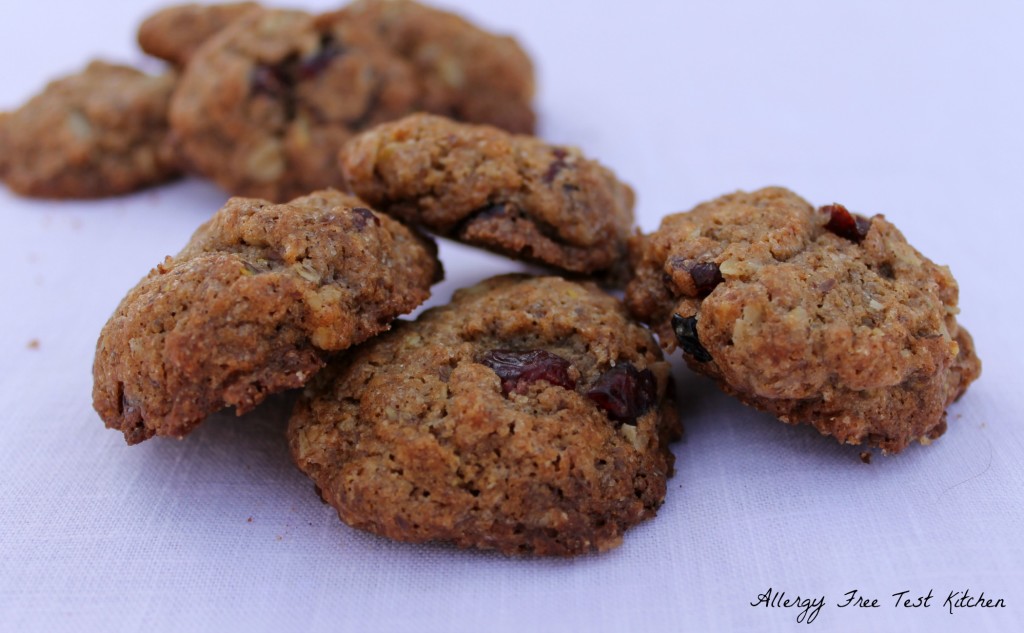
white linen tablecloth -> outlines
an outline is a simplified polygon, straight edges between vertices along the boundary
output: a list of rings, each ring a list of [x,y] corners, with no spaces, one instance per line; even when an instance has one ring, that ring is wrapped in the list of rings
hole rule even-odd
[[[538,63],[541,135],[580,148],[613,168],[638,191],[638,224],[651,231],[664,215],[733,190],[776,184],[790,187],[817,205],[838,201],[859,212],[884,212],[921,252],[951,267],[961,286],[961,322],[972,331],[984,364],[982,377],[950,411],[948,433],[932,445],[862,464],[856,447],[843,447],[807,428],[787,427],[730,399],[675,361],[687,434],[659,517],[628,532],[620,549],[574,560],[530,560],[389,541],[344,527],[290,462],[283,436],[289,399],[280,396],[245,418],[217,414],[184,441],[155,439],[130,448],[91,409],[91,363],[97,333],[125,292],[225,201],[222,191],[195,179],[115,199],[59,203],[20,199],[0,186],[4,268],[0,287],[0,631],[587,631],[1024,631],[1024,467],[1021,272],[1024,67],[1024,6],[1018,1],[709,2],[444,2],[489,28],[516,33]],[[133,46],[134,28],[157,2],[33,0],[0,7],[0,109],[15,108],[53,76],[78,69],[92,56],[148,64]],[[448,276],[430,303],[444,303],[455,288],[522,266],[451,242],[441,243]],[[750,606],[769,589],[788,598],[826,598],[813,623],[796,622],[801,608]],[[1005,607],[948,609],[943,604],[950,591],[1004,601]],[[907,590],[906,599],[934,592],[928,608],[896,608],[894,594]],[[851,590],[880,601],[878,608],[839,607]]]

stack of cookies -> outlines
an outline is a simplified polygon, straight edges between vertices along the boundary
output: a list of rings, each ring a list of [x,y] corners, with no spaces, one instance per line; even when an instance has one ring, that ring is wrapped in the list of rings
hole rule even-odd
[[[734,193],[664,219],[658,231],[644,236],[635,229],[633,189],[579,150],[534,138],[532,62],[514,40],[485,32],[456,16],[404,0],[362,0],[322,16],[243,4],[171,7],[149,18],[138,32],[141,46],[174,68],[160,78],[101,62],[52,84],[18,111],[0,116],[0,176],[19,194],[64,197],[108,196],[147,186],[186,172],[209,177],[234,195],[183,247],[130,290],[100,334],[94,366],[94,407],[132,445],[156,435],[181,438],[221,408],[250,411],[272,393],[301,388],[286,438],[295,462],[346,524],[405,542],[439,541],[515,554],[568,556],[616,547],[628,528],[654,515],[665,499],[674,459],[669,445],[681,436],[671,370],[662,353],[680,349],[688,365],[743,402],[793,424],[808,424],[840,441],[898,453],[914,441],[926,444],[946,431],[946,409],[981,372],[970,336],[957,322],[957,284],[948,271],[917,252],[883,216],[863,217],[836,203],[817,208],[781,187]],[[421,305],[444,274],[431,233],[546,267],[549,276],[503,275],[457,291],[450,304],[428,310],[413,322],[398,318]],[[605,291],[625,288],[624,303]]]

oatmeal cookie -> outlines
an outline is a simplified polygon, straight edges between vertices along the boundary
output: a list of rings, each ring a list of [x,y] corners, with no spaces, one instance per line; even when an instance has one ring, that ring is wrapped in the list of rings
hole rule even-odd
[[[670,369],[649,331],[630,319],[620,303],[591,284],[580,284],[553,277],[536,278],[508,274],[459,291],[449,305],[427,311],[415,322],[399,322],[393,331],[335,359],[308,387],[297,403],[288,431],[293,457],[346,524],[402,541],[447,541],[463,547],[499,550],[506,553],[567,556],[617,547],[626,529],[652,516],[663,502],[674,459],[667,445],[682,432],[673,404]]]
[[[626,264],[627,241],[633,226],[633,191],[604,166],[583,156],[577,148],[549,145],[534,137],[510,134],[492,127],[457,123],[439,116],[419,114],[363,132],[344,146],[339,157],[348,187],[383,211],[446,236],[515,257],[545,264],[568,272],[589,274],[607,271]]]
[[[775,187],[752,192],[731,194],[664,219],[658,231],[631,243],[636,275],[627,288],[626,302],[633,314],[652,325],[667,351],[680,346],[690,367],[715,379],[726,392],[791,424],[808,424],[846,444],[868,444],[895,454],[916,439],[926,444],[946,431],[946,409],[981,372],[970,334],[956,322],[958,287],[947,267],[936,265],[909,245],[901,233],[880,214],[868,219],[851,213],[839,204],[816,209],[792,192]]]
[[[249,11],[260,6],[254,2],[240,2],[220,4],[183,4],[171,6],[161,10],[147,18],[140,26],[137,35],[138,42],[143,51],[150,55],[164,60],[178,67],[185,66],[198,47],[229,24]]]
[[[401,56],[412,67],[419,100],[417,110],[441,115],[461,121],[489,124],[514,133],[528,134],[534,132],[535,118],[531,103],[535,90],[532,62],[513,37],[493,35],[476,27],[457,15],[428,7],[409,0],[356,0],[337,13],[338,20],[357,22],[361,28],[377,33],[389,49]]]
[[[251,409],[271,393],[301,386],[324,365],[331,352],[340,351],[388,329],[393,318],[415,308],[429,296],[429,286],[441,276],[434,244],[384,215],[373,212],[357,199],[334,191],[320,191],[279,206],[262,200],[233,198],[194,234],[186,248],[161,264],[128,293],[100,334],[94,365],[94,406],[108,427],[121,430],[130,445],[156,435],[182,437],[211,413],[232,405],[239,414]]]
[[[233,193],[281,201],[317,188],[342,184],[336,153],[353,133],[416,111],[433,109],[484,122],[532,127],[532,118],[506,114],[513,106],[495,107],[494,100],[522,103],[528,110],[533,84],[530,61],[511,40],[488,34],[456,18],[412,3],[369,0],[337,12],[316,16],[300,11],[259,9],[246,12],[199,48],[186,67],[171,104],[171,122],[191,167]],[[501,78],[521,74],[522,95],[510,94]],[[446,71],[458,80],[444,80]],[[480,51],[493,49],[502,53],[486,54]],[[470,54],[478,56],[472,60],[458,57]]]
[[[22,195],[52,198],[92,198],[122,194],[171,179],[179,173],[177,157],[168,136],[168,106],[175,79],[173,74],[150,76],[130,67],[93,60],[82,72],[53,81],[19,109],[0,117],[0,176],[12,190]]]

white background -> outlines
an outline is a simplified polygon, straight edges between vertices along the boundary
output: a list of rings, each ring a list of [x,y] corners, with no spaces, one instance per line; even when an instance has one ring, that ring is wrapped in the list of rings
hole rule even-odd
[[[282,435],[288,403],[279,399],[244,419],[218,414],[184,441],[157,439],[129,448],[91,410],[91,362],[96,336],[123,294],[224,202],[221,191],[193,179],[127,197],[82,204],[21,200],[0,187],[4,271],[0,281],[0,630],[588,631],[1024,631],[1024,468],[1024,401],[1020,255],[1022,231],[1024,4],[1017,2],[866,1],[625,3],[542,0],[489,3],[464,1],[460,10],[486,27],[516,33],[538,62],[541,133],[546,139],[578,145],[636,186],[641,228],[653,230],[662,216],[732,190],[787,185],[817,205],[838,201],[862,213],[884,212],[925,255],[950,266],[961,284],[961,321],[973,333],[984,364],[982,377],[950,412],[948,433],[935,444],[862,465],[856,448],[841,446],[809,429],[787,427],[732,401],[676,362],[687,438],[676,447],[678,470],[658,518],[629,532],[622,548],[574,560],[534,560],[391,542],[344,527],[290,462]],[[156,2],[5,2],[0,10],[0,108],[13,109],[56,74],[77,70],[93,55],[139,63],[132,32]],[[445,302],[454,289],[520,266],[446,242],[441,251],[448,273],[431,303]],[[813,624],[796,624],[797,610],[748,606],[768,588],[828,600]],[[946,613],[941,604],[950,590],[1004,599],[1007,608]],[[895,610],[891,593],[935,593],[930,609]],[[881,600],[878,610],[835,607],[852,588]]]

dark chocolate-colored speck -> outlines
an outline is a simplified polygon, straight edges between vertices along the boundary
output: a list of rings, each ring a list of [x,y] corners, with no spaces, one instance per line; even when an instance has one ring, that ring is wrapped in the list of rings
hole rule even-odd
[[[663,279],[667,287],[673,287],[675,277],[673,272],[678,271],[685,272],[690,275],[697,297],[704,297],[711,293],[724,279],[717,263],[696,261],[680,257],[672,257],[669,262],[672,272],[667,270],[663,272]]]
[[[500,377],[504,396],[510,393],[524,393],[532,383],[542,380],[567,389],[575,389],[575,380],[567,373],[571,365],[568,360],[545,350],[516,351],[512,350],[491,350],[481,356],[479,362],[493,370]]]
[[[450,233],[457,237],[461,237],[468,226],[477,221],[500,217],[509,215],[507,205],[499,203],[485,206],[475,210],[459,221]]]
[[[672,326],[678,342],[682,348],[684,352],[690,354],[693,358],[699,362],[710,362],[712,358],[708,351],[703,347],[699,340],[697,330],[697,316],[683,317],[678,314],[673,314],[672,319]]]
[[[843,205],[837,204],[822,206],[819,212],[830,215],[825,229],[839,236],[859,244],[865,238],[870,228],[870,220],[859,215],[850,213]]]
[[[493,204],[474,211],[469,217],[476,219],[480,219],[491,218],[506,215],[506,204]]]
[[[360,231],[366,227],[369,222],[373,222],[375,225],[380,226],[380,220],[371,210],[364,207],[352,207],[353,217],[353,224],[356,229]]]
[[[289,89],[290,81],[285,70],[279,66],[265,65],[258,65],[253,68],[250,79],[251,87],[253,94],[263,94],[275,99],[282,98]]]
[[[551,184],[557,176],[567,165],[565,160],[567,153],[565,149],[559,148],[554,148],[552,151],[555,160],[551,162],[542,179],[544,184]]]
[[[656,381],[652,372],[648,369],[640,371],[628,362],[623,362],[601,375],[586,395],[605,411],[610,418],[618,423],[635,426],[638,418],[648,411],[655,402],[657,397]]]

